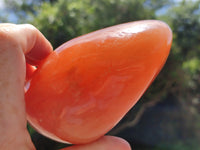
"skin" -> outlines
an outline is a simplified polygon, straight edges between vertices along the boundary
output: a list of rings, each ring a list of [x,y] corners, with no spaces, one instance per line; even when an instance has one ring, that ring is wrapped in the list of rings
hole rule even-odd
[[[26,118],[26,114],[24,96],[24,87],[25,79],[30,77],[33,70],[32,65],[37,65],[47,56],[52,52],[52,46],[48,41],[36,28],[31,25],[26,24],[22,25],[8,24],[0,24],[0,89],[0,145],[1,149],[8,150],[12,150],[16,148],[16,147],[21,150],[35,150],[34,146],[26,128],[27,121]],[[129,150],[131,149],[128,143],[125,141],[123,139],[111,136],[105,136],[89,144],[81,145],[76,145],[62,150],[108,150],[112,149],[119,150]],[[28,74],[26,76],[26,70],[28,70]],[[26,65],[26,62],[30,64]]]

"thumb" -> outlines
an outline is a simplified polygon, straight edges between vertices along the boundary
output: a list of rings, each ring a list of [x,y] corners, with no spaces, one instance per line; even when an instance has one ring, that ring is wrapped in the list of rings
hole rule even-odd
[[[35,149],[32,143],[29,135],[26,129],[26,116],[24,96],[24,85],[25,79],[26,65],[25,54],[27,54],[31,59],[35,59],[34,63],[38,63],[42,59],[48,55],[52,50],[51,46],[41,33],[34,27],[30,25],[0,24],[0,86],[0,145],[1,149],[11,150],[15,149],[28,150]]]

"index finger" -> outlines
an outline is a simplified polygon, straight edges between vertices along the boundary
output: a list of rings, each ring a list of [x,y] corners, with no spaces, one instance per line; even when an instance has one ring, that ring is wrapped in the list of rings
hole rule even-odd
[[[19,25],[21,31],[22,29],[24,33],[25,32],[28,33],[26,38],[27,42],[24,49],[25,56],[28,63],[32,65],[36,65],[53,51],[52,47],[50,43],[43,35],[40,31],[33,26],[28,24],[22,24],[24,25]]]
[[[0,24],[1,30],[1,38],[4,38],[3,42],[4,41],[8,41],[11,43],[16,43],[17,46],[20,46],[20,49],[22,49],[28,63],[32,65],[38,65],[40,62],[42,60],[49,55],[52,51],[53,50],[51,45],[50,43],[37,28],[32,25],[28,24],[22,24],[18,25],[7,23],[2,23],[4,24]],[[22,35],[23,33],[23,37]]]

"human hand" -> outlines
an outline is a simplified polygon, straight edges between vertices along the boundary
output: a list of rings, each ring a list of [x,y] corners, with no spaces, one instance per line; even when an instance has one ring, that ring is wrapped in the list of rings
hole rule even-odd
[[[27,122],[26,117],[25,105],[24,96],[24,86],[26,75],[26,69],[31,70],[31,65],[37,65],[47,56],[52,52],[52,47],[50,43],[46,39],[36,28],[31,25],[0,24],[0,89],[0,145],[1,149],[8,150],[18,149],[21,150],[33,150],[35,149],[31,141],[31,139],[27,131],[26,126]],[[122,139],[116,137],[110,136],[105,136],[100,139],[91,143],[83,145],[78,145],[69,147],[62,150],[112,150],[110,149],[119,150],[130,150],[130,147],[128,143]],[[26,62],[30,64],[26,66]]]

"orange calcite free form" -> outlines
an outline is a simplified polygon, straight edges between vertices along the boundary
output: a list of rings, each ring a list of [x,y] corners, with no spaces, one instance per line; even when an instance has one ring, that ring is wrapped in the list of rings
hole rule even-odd
[[[58,48],[45,59],[34,73],[32,77],[27,83],[27,90],[25,95],[28,120],[37,131],[57,141],[79,144],[90,142],[95,140],[102,136],[117,124],[124,115],[132,108],[155,78],[163,66],[169,54],[172,40],[172,33],[168,25],[160,21],[150,20],[126,23],[114,26],[93,32],[79,37],[67,42]]]

